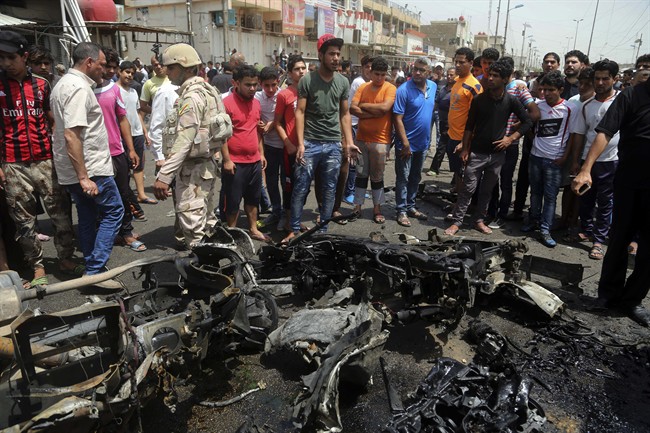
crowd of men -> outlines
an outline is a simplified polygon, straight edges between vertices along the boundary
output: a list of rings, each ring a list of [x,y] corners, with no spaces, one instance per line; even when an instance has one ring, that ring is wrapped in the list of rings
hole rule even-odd
[[[48,284],[36,221],[41,201],[52,222],[60,271],[79,276],[103,273],[114,244],[123,244],[140,253],[147,248],[133,231],[133,221],[146,219],[142,206],[173,197],[177,248],[193,248],[219,220],[231,227],[238,225],[242,200],[251,239],[269,242],[268,228],[284,231],[287,242],[307,229],[302,212],[313,183],[320,221],[346,224],[339,211],[342,201],[354,205],[353,220],[361,217],[366,199],[372,199],[372,222],[383,225],[384,177],[391,148],[395,149],[395,219],[400,226],[411,227],[411,218],[427,221],[428,216],[416,207],[416,200],[426,157],[433,145],[435,151],[427,175],[436,176],[446,155],[457,200],[446,218],[450,223],[444,234],[457,235],[472,204],[473,228],[487,236],[506,222],[523,220],[525,204],[530,196],[529,218],[521,224],[521,232],[536,232],[540,242],[551,249],[557,245],[551,230],[565,229],[567,242],[591,242],[590,259],[604,260],[597,307],[623,309],[639,322],[650,326],[650,313],[640,306],[650,287],[649,228],[644,222],[650,218],[650,176],[643,166],[650,156],[650,55],[640,56],[633,71],[620,71],[617,63],[605,58],[591,65],[585,53],[575,50],[564,55],[564,76],[559,70],[562,58],[552,51],[543,57],[543,73],[527,82],[519,79],[512,59],[489,47],[477,58],[470,48],[457,49],[451,69],[421,56],[403,71],[380,57],[363,56],[359,75],[354,78],[340,57],[343,40],[326,33],[317,41],[318,67],[313,69],[299,54],[275,57],[273,66],[261,68],[246,64],[244,54],[234,51],[220,74],[188,44],[175,44],[151,59],[151,75],[139,60],[121,62],[115,51],[92,43],[79,43],[72,53],[73,66],[61,78],[51,72],[52,55],[41,47],[29,47],[21,34],[0,31],[0,96],[2,144],[0,180],[25,258],[34,273],[27,286]],[[145,148],[150,148],[156,165],[155,198],[145,195],[144,172]],[[72,260],[75,248],[70,205],[75,204],[78,217],[77,244],[84,257],[83,266]],[[637,266],[626,281],[627,252],[637,254]],[[110,280],[99,284],[106,289],[121,289],[118,281]],[[555,220],[558,194],[562,191],[561,219]],[[270,209],[269,217],[259,220],[260,207]],[[0,269],[8,267],[0,249]]]

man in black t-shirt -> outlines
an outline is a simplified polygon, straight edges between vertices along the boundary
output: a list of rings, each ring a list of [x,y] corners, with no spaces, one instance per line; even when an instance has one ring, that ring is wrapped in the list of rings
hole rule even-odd
[[[480,179],[481,183],[478,199],[477,216],[475,228],[483,234],[491,234],[491,230],[484,222],[493,188],[496,184],[501,168],[505,161],[505,149],[531,129],[532,123],[525,109],[518,98],[505,92],[505,86],[513,72],[513,67],[507,62],[501,60],[495,62],[489,67],[487,81],[488,92],[481,93],[472,101],[462,140],[461,160],[466,164],[462,187],[452,213],[452,225],[444,231],[445,235],[455,235],[461,227],[467,209]],[[505,135],[509,117],[513,112],[521,122],[521,127],[510,136]]]
[[[620,133],[618,152],[619,162],[614,179],[614,207],[608,248],[604,259],[598,291],[597,307],[622,309],[632,318],[644,326],[650,326],[650,312],[641,305],[650,288],[650,219],[650,172],[647,168],[647,163],[650,159],[650,80],[645,83],[629,87],[618,95],[599,124],[595,129],[598,133],[581,168],[572,185],[573,189],[577,194],[584,185],[591,185],[592,181],[590,173],[594,164],[616,132]],[[638,233],[639,243],[634,270],[626,280],[628,258],[627,247]]]

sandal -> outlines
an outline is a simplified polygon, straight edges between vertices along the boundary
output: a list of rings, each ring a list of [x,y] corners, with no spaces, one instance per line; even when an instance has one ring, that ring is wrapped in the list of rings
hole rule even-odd
[[[348,221],[347,219],[344,219],[340,220],[335,220],[334,222],[340,225],[345,225],[349,222]],[[332,214],[333,219],[335,217],[343,216],[342,215],[341,213],[337,211]]]
[[[138,240],[134,240],[133,242],[129,243],[125,243],[125,246],[128,246],[132,251],[141,252],[148,250],[144,243]]]
[[[605,253],[602,247],[602,245],[594,245],[591,249],[589,253],[589,258],[595,260],[602,260],[604,257]]]
[[[385,217],[380,213],[374,214],[373,221],[377,224],[384,224],[385,222]]]
[[[408,216],[415,218],[419,220],[427,220],[428,218],[428,216],[422,212],[416,209],[411,209],[407,212]]]
[[[35,278],[28,284],[30,284],[30,288],[33,288],[37,286],[42,286],[47,285],[49,284],[47,276],[42,276],[40,277]]]
[[[144,204],[148,204],[153,205],[158,204],[158,201],[155,199],[148,197],[144,199],[137,199],[138,203]]]
[[[581,242],[593,242],[593,238],[589,235],[581,232],[577,234],[578,241]]]
[[[273,239],[269,236],[263,233],[259,232],[259,234],[250,234],[251,239],[256,240],[261,242],[270,243],[272,240]]]
[[[487,226],[482,222],[479,222],[475,224],[475,226],[476,230],[483,234],[487,235],[492,234],[492,229]]]
[[[457,234],[460,229],[460,227],[454,224],[451,225],[451,226],[446,229],[443,233],[445,235],[449,236],[453,236]]]
[[[397,218],[397,223],[402,226],[405,227],[411,227],[411,223],[406,214],[404,213],[400,213]]]

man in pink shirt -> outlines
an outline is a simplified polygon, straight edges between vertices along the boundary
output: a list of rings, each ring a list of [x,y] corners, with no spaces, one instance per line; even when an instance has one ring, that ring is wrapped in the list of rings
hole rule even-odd
[[[262,172],[266,166],[262,137],[258,129],[258,124],[261,118],[261,107],[259,101],[254,98],[258,83],[259,72],[252,66],[244,65],[236,69],[233,74],[234,91],[223,100],[226,111],[233,121],[233,135],[221,149],[223,159],[221,196],[222,200],[221,208],[229,227],[235,227],[239,216],[241,199],[244,198],[244,209],[248,219],[250,236],[254,239],[265,242],[271,239],[257,229],[258,210],[260,200],[262,184]]]
[[[140,252],[146,250],[146,246],[134,236],[132,222],[134,215],[142,219],[143,213],[129,185],[129,178],[130,168],[138,166],[139,159],[133,145],[130,125],[126,117],[126,108],[121,96],[119,88],[111,79],[118,68],[119,58],[116,51],[109,48],[104,48],[107,64],[103,73],[104,82],[93,90],[104,115],[104,124],[108,134],[110,152],[114,170],[114,176],[124,207],[124,215],[118,235],[117,242],[122,242],[134,251]],[[123,139],[128,151],[128,156],[122,143]]]

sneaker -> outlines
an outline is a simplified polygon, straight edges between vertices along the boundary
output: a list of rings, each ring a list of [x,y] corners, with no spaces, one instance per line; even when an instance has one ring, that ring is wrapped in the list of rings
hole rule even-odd
[[[489,228],[494,229],[499,229],[503,227],[504,225],[504,223],[502,219],[498,217],[497,217],[491,221],[488,225]]]
[[[537,221],[533,221],[523,225],[520,229],[522,232],[526,233],[535,231],[539,229],[539,224]]]
[[[354,193],[343,198],[343,201],[348,204],[350,205],[354,205]]]
[[[430,170],[426,172],[426,175],[429,176],[437,176],[438,174],[438,173],[432,170]]]
[[[547,247],[552,248],[554,248],[557,244],[558,243],[554,240],[549,232],[544,232],[540,233],[540,242]]]

